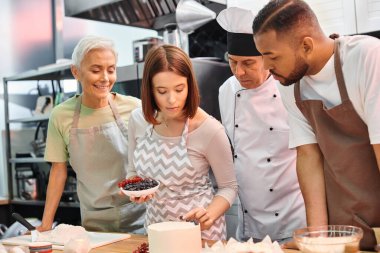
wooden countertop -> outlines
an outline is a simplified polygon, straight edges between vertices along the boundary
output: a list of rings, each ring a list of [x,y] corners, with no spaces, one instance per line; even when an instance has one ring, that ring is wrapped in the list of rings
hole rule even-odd
[[[135,250],[143,243],[148,241],[148,240],[147,236],[141,235],[137,235],[131,234],[131,238],[100,247],[91,250],[90,253],[108,253],[112,252],[119,253],[131,253]],[[286,253],[298,253],[301,251],[296,250],[292,250],[286,249],[283,251]],[[58,253],[62,253],[63,251],[54,250],[53,252]],[[366,252],[361,252],[364,253]]]
[[[100,247],[90,250],[90,253],[111,253],[109,252],[118,253],[131,253],[135,250],[136,250],[138,246],[145,242],[148,242],[148,237],[144,235],[137,235],[131,234],[131,237],[125,240],[113,243]],[[296,250],[284,249],[284,253],[300,253],[300,251]],[[57,250],[53,250],[54,253],[61,253],[64,251]],[[372,253],[365,251],[361,251],[361,253]]]
[[[131,234],[131,237],[128,239],[110,244],[100,247],[91,250],[90,253],[108,253],[112,252],[117,253],[131,253],[139,247],[142,243],[147,242],[148,242],[148,240],[147,236],[141,235],[137,235]],[[285,250],[286,253],[299,253],[299,251],[295,250]],[[56,250],[52,251],[55,253],[62,253],[62,251]]]
[[[108,253],[112,252],[119,253],[123,252],[124,253],[131,253],[139,247],[142,243],[147,242],[148,242],[148,240],[147,236],[141,235],[137,235],[131,234],[131,237],[128,239],[100,247],[91,250],[90,253]]]

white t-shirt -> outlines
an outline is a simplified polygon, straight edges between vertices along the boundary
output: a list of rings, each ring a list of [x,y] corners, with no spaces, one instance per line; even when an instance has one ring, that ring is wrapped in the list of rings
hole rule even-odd
[[[344,77],[348,95],[356,111],[360,117],[368,127],[369,135],[371,144],[380,144],[380,40],[376,38],[368,36],[357,35],[344,37],[339,38],[340,42],[340,58]],[[328,109],[341,104],[341,100],[335,73],[334,68],[334,57],[332,56],[320,72],[315,75],[305,76],[300,82],[301,96],[302,100],[315,99],[322,100],[324,104]],[[289,124],[290,128],[289,147],[294,148],[298,146],[317,142],[313,129],[295,104],[294,91],[294,85],[286,87],[284,86],[279,87],[284,104],[289,113]]]

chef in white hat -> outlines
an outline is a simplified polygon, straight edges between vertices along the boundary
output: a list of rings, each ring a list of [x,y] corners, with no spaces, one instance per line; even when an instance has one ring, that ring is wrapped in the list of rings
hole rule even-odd
[[[289,127],[287,121],[287,112],[283,105],[278,88],[279,84],[264,67],[262,57],[255,47],[252,34],[253,13],[249,10],[233,7],[224,10],[218,15],[217,20],[220,26],[227,31],[227,42],[229,63],[233,74],[219,89],[219,103],[222,122],[231,141],[234,152],[234,164],[239,187],[239,196],[238,227],[236,237],[242,241],[252,238],[257,241],[261,240],[268,234],[274,241],[285,242],[292,238],[293,231],[306,225],[305,209],[296,174],[296,150],[288,150],[288,137]]]

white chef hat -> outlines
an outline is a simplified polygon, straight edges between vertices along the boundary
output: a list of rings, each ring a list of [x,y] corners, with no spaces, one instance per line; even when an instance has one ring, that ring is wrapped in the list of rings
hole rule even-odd
[[[217,17],[217,21],[222,28],[227,31],[227,43],[228,53],[232,55],[247,56],[259,56],[261,55],[256,48],[253,38],[252,24],[255,16],[251,10],[244,9],[237,7],[229,7],[229,8],[222,10]]]

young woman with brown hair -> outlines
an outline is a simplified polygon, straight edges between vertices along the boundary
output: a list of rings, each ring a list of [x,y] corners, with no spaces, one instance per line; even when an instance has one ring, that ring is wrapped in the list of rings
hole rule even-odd
[[[163,45],[150,50],[146,58],[142,84],[142,109],[133,111],[129,124],[128,136],[129,140],[129,169],[127,173],[128,177],[132,177],[136,175],[153,178],[160,181],[160,187],[154,196],[149,195],[136,198],[131,196],[131,200],[137,203],[147,203],[146,225],[163,221],[178,220],[181,216],[186,220],[196,220],[201,224],[202,239],[217,240],[226,239],[226,231],[224,215],[235,199],[237,190],[237,184],[233,169],[232,156],[229,143],[223,127],[218,121],[199,108],[199,93],[191,62],[188,56],[179,48],[169,45]],[[218,192],[214,193],[209,175],[210,167],[214,173],[218,187]]]

